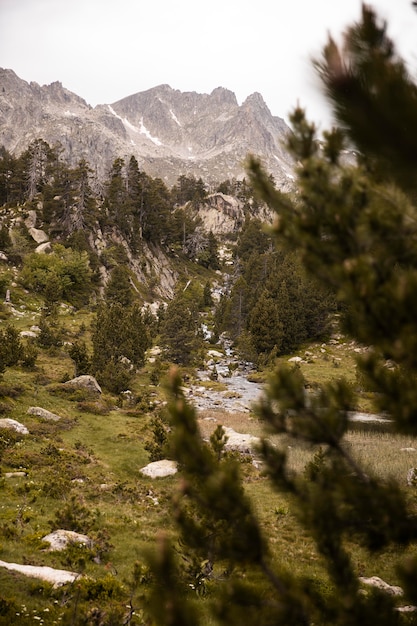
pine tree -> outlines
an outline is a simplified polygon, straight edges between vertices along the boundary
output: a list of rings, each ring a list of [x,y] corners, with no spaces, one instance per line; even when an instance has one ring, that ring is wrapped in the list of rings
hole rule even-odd
[[[144,321],[144,317],[139,306],[135,305],[128,307],[119,302],[102,302],[99,307],[92,331],[92,339],[93,351],[91,369],[96,376],[98,381],[110,391],[119,393],[127,388],[135,370],[143,365],[145,352],[150,344],[150,335]]]
[[[415,314],[417,302],[417,219],[415,171],[417,148],[417,90],[373,11],[364,5],[361,20],[347,31],[342,53],[331,40],[318,67],[340,128],[327,133],[320,143],[314,125],[308,123],[303,111],[297,108],[292,116],[294,132],[289,141],[298,165],[299,194],[294,198],[278,192],[255,159],[250,162],[251,181],[265,201],[278,212],[276,234],[280,244],[299,250],[305,269],[324,285],[332,285],[344,310],[343,329],[369,349],[357,364],[376,390],[376,402],[393,420],[398,431],[417,435],[417,324]],[[183,541],[195,556],[220,559],[225,568],[217,591],[211,623],[233,625],[251,623],[259,625],[384,625],[417,623],[416,613],[398,613],[395,598],[381,591],[363,593],[348,542],[358,542],[371,555],[385,550],[399,553],[399,574],[405,594],[400,604],[417,604],[417,558],[402,559],[403,548],[415,545],[417,534],[415,511],[403,488],[391,480],[381,480],[363,468],[344,441],[354,391],[341,379],[320,385],[314,395],[306,393],[300,370],[278,369],[258,410],[272,433],[283,433],[317,447],[318,454],[303,476],[289,472],[286,453],[263,440],[261,451],[269,477],[278,491],[288,493],[297,504],[300,521],[314,541],[328,577],[325,589],[305,576],[299,580],[281,559],[272,561],[265,534],[241,488],[237,468],[215,458],[199,437],[195,411],[185,402],[177,375],[171,383],[174,456],[183,472],[177,515]],[[157,625],[201,623],[197,610],[172,549],[165,541],[150,565],[163,584],[158,587],[150,607]],[[355,166],[344,162],[344,147],[349,141],[361,154]]]
[[[134,295],[131,282],[131,277],[128,268],[124,265],[116,265],[112,270],[105,291],[105,297],[108,303],[112,303],[117,302],[124,306],[130,306],[134,300]]]
[[[172,362],[183,365],[189,365],[196,362],[201,341],[198,334],[199,328],[198,308],[196,299],[188,297],[188,294],[182,290],[178,290],[174,298],[168,305],[165,314],[161,329],[161,341],[165,345],[167,358]]]
[[[48,160],[50,153],[50,147],[43,139],[37,139],[31,143],[27,151],[27,169],[26,167],[27,198],[31,201],[37,193],[37,192],[41,190],[43,185],[46,181],[46,176]]]
[[[279,311],[280,303],[265,290],[253,308],[251,312],[249,323],[249,329],[252,337],[252,341],[255,349],[258,354],[269,354],[274,348],[279,351],[282,344],[284,333],[284,328]]]
[[[81,159],[78,164],[73,173],[73,185],[75,193],[75,200],[72,209],[72,213],[70,222],[69,235],[74,231],[78,231],[82,230],[87,226],[91,227],[94,222],[96,210],[96,199],[90,183],[93,173],[85,159]]]

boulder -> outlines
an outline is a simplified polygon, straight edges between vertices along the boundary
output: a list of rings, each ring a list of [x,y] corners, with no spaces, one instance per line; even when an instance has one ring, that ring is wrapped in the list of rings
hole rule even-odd
[[[93,376],[89,375],[81,375],[70,380],[64,383],[64,385],[75,388],[80,388],[85,389],[91,392],[101,394],[102,390],[97,381]]]
[[[385,592],[390,595],[397,596],[402,596],[404,593],[402,588],[398,586],[394,586],[390,585],[380,578],[376,576],[367,578],[365,577],[359,577],[360,582],[365,585],[374,587],[380,590]]]
[[[43,580],[50,583],[55,587],[68,583],[72,583],[80,577],[78,573],[62,570],[55,569],[45,566],[40,566],[24,565],[0,561],[0,567],[3,567],[9,570],[16,571],[25,575]]]
[[[52,247],[50,242],[44,242],[46,243],[42,243],[36,247],[35,252],[35,253],[42,254],[47,254],[51,252],[52,251]]]
[[[162,460],[158,461],[155,461],[140,469],[140,472],[144,475],[152,478],[163,477],[173,475],[178,472],[177,465],[175,461],[167,460]]]
[[[224,429],[227,439],[224,449],[228,451],[236,451],[243,454],[247,454],[254,455],[256,452],[256,448],[260,443],[260,438],[253,436],[249,434],[242,434],[237,432],[233,429],[229,427],[224,427]]]
[[[37,244],[41,244],[47,242],[49,238],[48,236],[43,230],[39,229],[32,227],[34,228],[29,228],[28,231],[30,235],[34,240]]]
[[[51,421],[57,421],[61,419],[61,417],[47,410],[40,407],[30,407],[27,411],[28,414],[32,415]]]
[[[61,551],[66,549],[69,544],[78,544],[89,548],[92,546],[92,542],[87,535],[81,534],[74,531],[59,529],[45,536],[42,540],[50,544],[49,550],[54,551]]]
[[[288,359],[289,364],[290,363],[299,363],[303,362],[303,359],[299,356],[295,356]]]
[[[38,334],[32,331],[22,331],[19,333],[21,337],[28,338],[37,338]]]
[[[7,428],[12,429],[21,434],[25,434],[25,435],[29,434],[29,430],[24,425],[17,421],[10,418],[3,418],[1,419],[0,420],[0,428]]]
[[[220,359],[224,358],[224,354],[222,352],[212,349],[210,350],[208,350],[207,354],[214,359]]]

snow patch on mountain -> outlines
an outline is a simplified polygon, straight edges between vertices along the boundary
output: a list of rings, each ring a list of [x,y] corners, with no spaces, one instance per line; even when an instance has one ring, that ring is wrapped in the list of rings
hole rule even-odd
[[[152,136],[151,134],[145,126],[143,122],[143,116],[140,121],[140,126],[139,128],[134,125],[125,117],[120,116],[111,106],[112,105],[107,105],[111,113],[120,120],[121,120],[125,127],[134,132],[139,133],[144,135],[151,141],[156,145],[159,146],[163,145],[161,141],[157,138]]]
[[[175,114],[172,110],[171,108],[169,111],[173,120],[177,123],[178,126],[181,126],[181,124]]]
[[[142,116],[140,123],[140,128],[139,133],[143,134],[155,144],[159,146],[163,145],[161,141],[157,138],[152,136],[150,132],[148,131],[144,125],[143,121],[143,117]]]

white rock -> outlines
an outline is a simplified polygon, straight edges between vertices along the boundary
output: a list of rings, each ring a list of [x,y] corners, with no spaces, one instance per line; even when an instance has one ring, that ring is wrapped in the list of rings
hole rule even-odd
[[[359,577],[360,582],[366,585],[374,587],[386,592],[387,594],[397,596],[402,596],[404,592],[402,588],[398,586],[392,586],[390,585],[380,578],[376,576],[367,578],[365,577]]]
[[[81,576],[77,573],[64,570],[55,569],[45,566],[38,566],[24,565],[0,561],[0,567],[3,567],[9,570],[16,571],[28,576],[40,579],[50,583],[55,587],[68,583],[72,583]]]
[[[4,475],[5,478],[22,477],[26,477],[27,475],[28,474],[24,471],[17,471],[15,472],[6,472]]]
[[[67,386],[78,388],[84,388],[90,391],[96,392],[101,394],[102,392],[101,388],[98,383],[96,379],[92,376],[88,375],[82,375],[63,383]]]
[[[253,436],[249,434],[242,434],[237,432],[233,429],[229,427],[224,427],[224,430],[227,437],[227,441],[225,445],[225,450],[236,451],[245,454],[253,454],[256,450],[255,451],[256,446],[260,444],[260,438]]]
[[[43,230],[39,229],[33,227],[28,229],[29,235],[33,238],[36,243],[40,244],[44,243],[48,241],[48,236]]]
[[[50,242],[44,242],[46,243],[42,243],[36,247],[35,252],[35,253],[42,254],[46,254],[51,252],[52,251],[52,247]]]
[[[28,414],[37,416],[47,420],[53,421],[57,421],[61,419],[61,417],[41,407],[30,407],[27,411]]]
[[[169,460],[161,460],[159,461],[155,461],[140,469],[140,472],[144,475],[152,478],[163,477],[173,475],[178,472],[176,462]]]
[[[371,414],[360,412],[348,412],[348,416],[351,421],[356,422],[370,422],[385,423],[389,423],[391,420],[380,415],[375,414]]]
[[[150,356],[155,357],[159,356],[162,352],[161,348],[158,346],[154,346],[147,351],[147,354]]]
[[[34,210],[29,210],[27,214],[27,216],[24,221],[25,225],[28,229],[33,228],[36,226],[37,216],[37,212]]]
[[[37,336],[37,334],[35,332],[31,331],[22,331],[19,333],[21,337],[30,338],[36,338]]]
[[[1,419],[0,420],[0,428],[8,428],[12,429],[21,434],[29,434],[29,430],[24,425],[17,421],[10,418],[3,418]]]
[[[220,359],[224,358],[224,354],[216,350],[209,350],[207,353],[209,356],[215,359]]]
[[[67,530],[63,529],[59,529],[45,536],[42,540],[50,544],[50,550],[56,551],[60,551],[65,550],[69,543],[74,543],[79,544],[87,547],[91,547],[92,542],[87,535],[81,534],[74,531]]]
[[[289,364],[290,363],[299,363],[303,361],[303,359],[302,358],[298,356],[295,356],[288,359]]]

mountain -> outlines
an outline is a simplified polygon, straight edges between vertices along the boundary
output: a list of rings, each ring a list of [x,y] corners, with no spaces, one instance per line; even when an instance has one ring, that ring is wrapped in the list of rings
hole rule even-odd
[[[240,106],[233,92],[218,86],[211,94],[199,94],[195,92],[182,92],[163,85],[129,96],[111,104],[100,104],[93,108],[85,100],[64,88],[60,82],[42,86],[34,82],[29,83],[21,79],[11,69],[0,69],[0,144],[13,154],[21,153],[33,139],[42,138],[52,146],[61,144],[64,159],[74,166],[83,157],[89,162],[100,177],[105,177],[112,162],[118,156],[129,158],[133,153],[143,170],[153,177],[161,177],[168,184],[173,184],[181,174],[195,175],[208,183],[217,183],[229,178],[241,178],[245,175],[243,163],[248,153],[256,154],[261,158],[267,171],[273,175],[279,188],[291,186],[293,165],[292,158],[283,146],[289,130],[283,119],[273,116],[259,93],[251,94]]]

